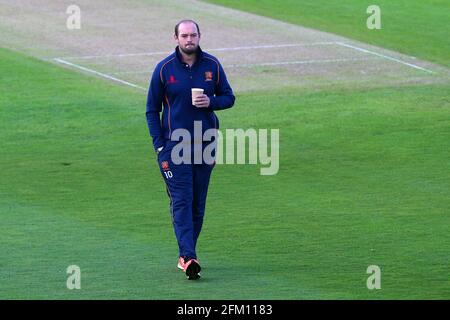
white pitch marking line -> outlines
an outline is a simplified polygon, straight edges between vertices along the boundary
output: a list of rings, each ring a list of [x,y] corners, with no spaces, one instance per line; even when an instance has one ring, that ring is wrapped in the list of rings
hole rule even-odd
[[[292,47],[307,46],[332,45],[336,42],[316,42],[314,43],[285,44],[275,45],[265,45],[251,46],[233,47],[205,49],[205,51],[231,51],[244,50],[259,49],[282,48]],[[57,59],[87,59],[120,57],[141,56],[161,55],[166,54],[171,54],[173,51],[170,52],[167,51],[163,52],[134,53],[122,54],[100,55],[81,56],[65,57],[60,57]]]
[[[359,61],[365,61],[377,59],[378,58],[343,58],[339,59],[332,59],[310,60],[289,61],[281,62],[266,63],[252,64],[240,64],[228,65],[225,67],[230,68],[244,67],[265,66],[289,65],[299,64],[303,64],[326,63],[340,62]],[[112,74],[137,74],[148,73],[148,71],[125,71],[121,72],[119,71]]]
[[[330,45],[335,44],[334,42],[316,42],[314,43],[308,43],[290,44],[270,45],[249,46],[238,47],[224,48],[209,49],[205,51],[232,51],[241,50],[256,49],[277,48],[295,47],[304,46]]]
[[[54,60],[62,64],[64,64],[84,71],[95,74],[104,78],[114,81],[142,90],[147,91],[147,89],[132,83],[116,78],[111,76],[91,69],[72,63],[71,63],[60,58],[54,58]]]
[[[330,59],[308,60],[293,61],[281,62],[268,63],[252,64],[244,64],[228,65],[228,67],[243,67],[264,66],[272,66],[283,65],[304,64],[325,63],[343,62],[356,61],[365,61],[375,59],[373,58],[342,58],[340,59]]]
[[[162,51],[160,52],[139,53],[118,54],[100,55],[81,56],[63,57],[58,58],[61,59],[78,59],[82,60],[86,59],[107,58],[122,57],[141,56],[162,55],[166,55],[171,53],[173,52],[166,51]]]
[[[419,66],[409,63],[406,62],[392,57],[378,53],[365,49],[355,46],[344,43],[339,42],[335,42],[335,44],[360,51],[366,53],[370,54],[387,59],[396,62],[400,63],[413,68],[434,74],[435,72]]]

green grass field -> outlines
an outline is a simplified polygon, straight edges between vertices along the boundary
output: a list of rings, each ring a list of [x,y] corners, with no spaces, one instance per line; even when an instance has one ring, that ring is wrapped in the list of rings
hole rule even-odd
[[[259,166],[217,166],[213,174],[208,200],[206,218],[198,249],[204,276],[200,282],[189,282],[176,267],[177,248],[170,220],[168,201],[149,138],[145,118],[145,94],[4,49],[0,49],[0,126],[2,178],[0,184],[1,241],[0,260],[0,299],[446,299],[450,298],[449,279],[449,196],[450,87],[443,85],[418,85],[360,90],[338,89],[310,92],[289,90],[240,94],[233,109],[218,113],[222,128],[280,128],[280,172],[274,176],[259,176]],[[73,264],[81,267],[81,290],[68,291],[66,268]],[[368,265],[379,265],[382,271],[381,290],[367,290]],[[448,58],[439,47],[422,52],[418,43],[413,49],[438,62],[448,63]],[[412,39],[415,32],[400,24],[406,39]]]
[[[414,0],[379,0],[375,2],[370,0],[317,0],[313,1],[303,0],[285,0],[281,1],[263,0],[207,0],[207,2],[223,5],[284,21],[291,23],[338,34],[364,42],[373,44],[444,65],[450,67],[450,40],[449,36],[450,2],[446,0],[430,0],[426,1]],[[369,16],[366,12],[367,7],[376,4],[381,8],[381,30],[367,30],[366,21]]]

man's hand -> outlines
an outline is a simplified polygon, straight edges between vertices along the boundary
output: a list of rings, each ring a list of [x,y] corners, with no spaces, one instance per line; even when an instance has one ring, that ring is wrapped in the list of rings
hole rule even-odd
[[[160,146],[162,147],[159,147],[155,150],[157,155],[159,155],[159,154],[164,148],[164,146]]]
[[[204,94],[197,96],[194,100],[194,105],[199,108],[205,108],[209,107],[210,103],[210,100],[208,96]]]

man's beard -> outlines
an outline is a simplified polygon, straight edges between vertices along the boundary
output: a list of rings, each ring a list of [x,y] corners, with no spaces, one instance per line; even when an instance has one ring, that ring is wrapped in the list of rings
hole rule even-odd
[[[198,48],[198,46],[193,45],[192,47],[188,48],[182,48],[181,46],[179,47],[182,52],[188,55],[192,55],[196,53]]]

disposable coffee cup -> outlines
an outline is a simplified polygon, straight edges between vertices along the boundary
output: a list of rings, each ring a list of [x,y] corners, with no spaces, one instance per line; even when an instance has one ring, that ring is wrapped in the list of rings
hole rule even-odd
[[[205,89],[197,88],[193,88],[191,89],[192,97],[192,105],[196,105],[194,103],[194,99],[199,96],[203,94],[204,90]]]

